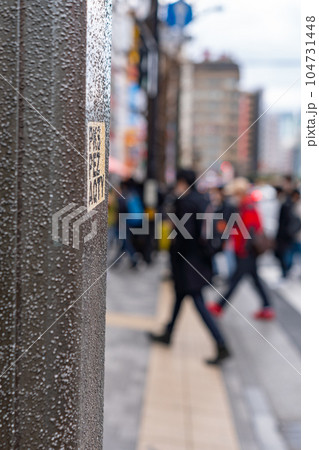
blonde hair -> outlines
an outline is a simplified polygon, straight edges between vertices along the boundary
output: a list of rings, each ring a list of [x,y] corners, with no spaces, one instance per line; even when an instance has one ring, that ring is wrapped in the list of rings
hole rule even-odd
[[[226,195],[235,195],[246,194],[248,191],[250,187],[250,183],[248,179],[243,177],[239,177],[232,180],[227,186],[226,184],[225,191]]]

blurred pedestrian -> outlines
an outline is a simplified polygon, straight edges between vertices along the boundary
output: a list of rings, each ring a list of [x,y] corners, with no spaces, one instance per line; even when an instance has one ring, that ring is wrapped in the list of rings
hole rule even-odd
[[[238,210],[228,199],[225,195],[225,188],[223,185],[219,185],[210,189],[210,204],[206,211],[215,214],[221,214],[222,218],[217,220],[213,219],[211,226],[213,234],[213,241],[212,243],[215,249],[215,254],[212,259],[213,269],[213,275],[218,275],[218,267],[216,261],[216,255],[222,251],[226,261],[228,278],[230,277],[236,268],[236,261],[232,243],[232,240],[223,240],[222,236],[226,228],[228,222],[232,214],[238,211]]]
[[[201,243],[201,229],[202,225],[201,221],[196,219],[196,213],[205,213],[207,206],[207,201],[203,195],[198,192],[193,184],[196,178],[195,173],[191,170],[182,170],[178,172],[175,193],[177,197],[175,204],[175,214],[180,221],[187,213],[191,215],[184,226],[192,239],[188,239],[176,228],[175,230],[177,234],[172,243],[170,251],[172,268],[175,290],[175,302],[169,323],[166,326],[164,333],[159,335],[150,334],[150,338],[155,342],[169,345],[183,301],[186,296],[191,296],[195,306],[203,321],[209,330],[217,345],[217,355],[215,358],[205,361],[209,364],[217,364],[230,355],[224,339],[219,328],[211,316],[206,308],[202,294],[202,288],[207,284],[205,280],[210,280],[212,275],[210,258],[207,257]]]
[[[131,268],[135,268],[138,262],[137,253],[133,243],[133,236],[131,228],[141,228],[144,210],[141,199],[131,180],[123,180],[120,185],[120,190],[122,195],[118,197],[118,208],[119,216],[123,213],[126,217],[126,221],[119,221],[119,239],[120,237],[121,245],[118,254],[115,260],[124,252],[129,256]],[[125,227],[122,230],[120,227]]]
[[[296,212],[295,205],[299,202],[300,205],[300,192],[294,190],[293,180],[291,176],[285,176],[283,182],[283,196],[279,214],[278,225],[278,229],[276,237],[275,255],[278,259],[281,265],[282,277],[286,278],[290,270],[292,265],[295,236],[300,230],[301,223],[300,222],[300,217],[296,216]]]
[[[300,258],[301,254],[301,197],[299,189],[294,189],[290,197],[291,199],[291,205],[289,221],[288,220],[286,233],[290,240],[290,244],[286,249],[283,256],[284,260],[285,271],[286,277],[290,273],[293,266],[294,262],[296,256]]]
[[[241,229],[235,224],[236,233],[232,236],[234,243],[237,265],[236,269],[230,280],[230,284],[228,290],[221,300],[208,306],[209,311],[216,316],[221,316],[223,309],[230,300],[237,286],[244,276],[249,275],[252,277],[256,289],[262,302],[262,309],[255,313],[254,319],[274,319],[275,313],[271,306],[269,298],[264,288],[257,271],[257,253],[255,244],[260,236],[263,240],[263,230],[260,217],[253,200],[249,192],[250,184],[248,180],[244,178],[236,178],[229,187],[229,191],[233,196],[239,208],[240,217],[245,228],[252,239],[246,239]]]

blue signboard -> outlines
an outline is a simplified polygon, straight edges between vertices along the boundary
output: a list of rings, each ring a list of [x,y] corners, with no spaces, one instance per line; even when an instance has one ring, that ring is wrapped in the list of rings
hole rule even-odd
[[[193,17],[192,11],[192,7],[183,0],[180,0],[168,6],[167,19],[167,24],[170,26],[176,26],[182,28],[184,27],[192,21]]]

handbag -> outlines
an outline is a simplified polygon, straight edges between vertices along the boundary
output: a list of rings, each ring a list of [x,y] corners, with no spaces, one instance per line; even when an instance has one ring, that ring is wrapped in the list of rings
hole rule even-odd
[[[274,240],[270,238],[262,231],[257,233],[255,231],[252,235],[252,238],[250,242],[250,248],[253,254],[257,256],[259,256],[270,250],[274,248]]]

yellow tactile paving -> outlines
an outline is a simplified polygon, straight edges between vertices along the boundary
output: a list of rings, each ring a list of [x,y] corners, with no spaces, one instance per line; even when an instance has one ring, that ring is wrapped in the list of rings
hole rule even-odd
[[[203,362],[203,358],[213,356],[214,349],[209,334],[203,326],[194,309],[191,300],[185,300],[181,316],[176,329],[173,344],[168,348],[158,345],[153,345],[151,350],[139,439],[137,450],[238,450],[239,447],[230,410],[228,399],[220,369],[206,366]],[[159,331],[169,315],[172,302],[172,290],[170,282],[164,282],[161,286],[158,311],[156,318],[129,316],[109,314],[108,319],[108,325],[121,326],[138,329]]]
[[[107,326],[113,326],[134,329],[149,331],[153,330],[157,324],[157,320],[151,317],[143,316],[135,316],[126,314],[112,313],[107,313],[106,320]]]

